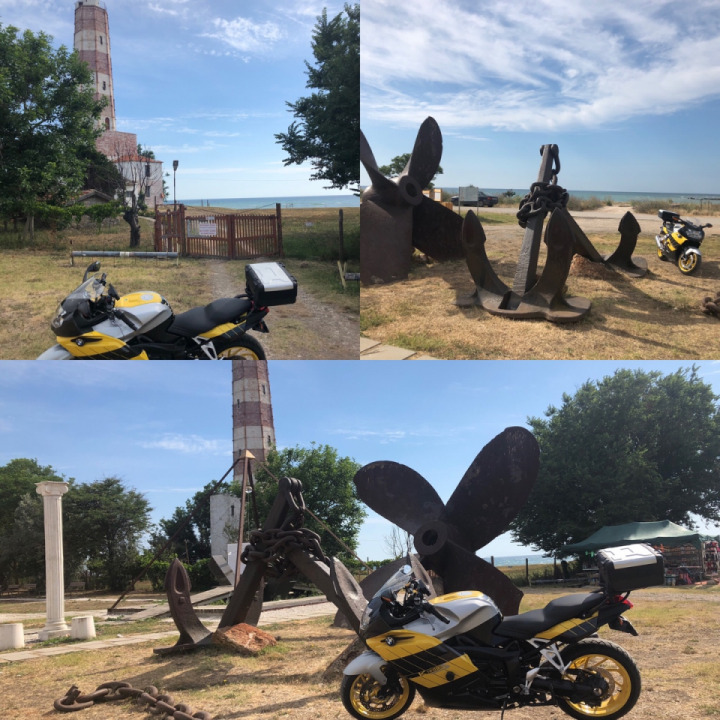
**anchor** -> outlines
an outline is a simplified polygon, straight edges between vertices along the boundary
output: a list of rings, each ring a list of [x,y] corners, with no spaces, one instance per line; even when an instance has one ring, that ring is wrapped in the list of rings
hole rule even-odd
[[[519,319],[540,318],[555,322],[573,322],[582,319],[589,311],[591,304],[586,298],[565,297],[563,293],[573,256],[577,254],[639,278],[647,272],[647,262],[641,258],[635,262],[632,257],[641,228],[632,214],[627,212],[619,224],[620,242],[615,252],[605,258],[600,254],[567,210],[568,193],[556,183],[560,168],[558,145],[544,145],[539,149],[542,157],[537,180],[521,203],[517,214],[519,223],[525,230],[512,288],[505,285],[492,268],[485,250],[485,234],[477,217],[470,210],[463,221],[462,240],[467,265],[476,287],[472,295],[457,302],[460,307],[479,305],[492,314]],[[538,279],[537,269],[543,224],[550,213],[544,236],[547,253],[545,265]]]
[[[361,283],[368,284],[406,279],[410,270],[413,247],[439,261],[463,258],[460,241],[461,219],[457,214],[425,196],[422,191],[431,181],[438,169],[442,154],[442,137],[438,123],[430,116],[422,124],[418,132],[413,150],[406,166],[397,178],[388,178],[381,173],[369,144],[362,132],[360,138],[360,158],[371,180],[371,185],[363,192],[360,211],[361,223]]]
[[[242,553],[241,559],[245,566],[219,623],[220,629],[243,623],[257,625],[262,607],[262,588],[265,577],[277,577],[287,572],[299,571],[315,584],[338,609],[353,629],[358,630],[366,601],[358,584],[344,564],[336,558],[325,556],[319,544],[319,536],[303,526],[305,507],[300,480],[283,476],[278,482],[278,492],[262,527],[250,533],[249,544]],[[180,638],[174,647],[156,650],[160,654],[191,649],[210,643],[212,634],[197,616],[189,598],[190,583],[185,570],[180,561],[174,561],[166,577],[166,586],[171,614],[180,632]]]

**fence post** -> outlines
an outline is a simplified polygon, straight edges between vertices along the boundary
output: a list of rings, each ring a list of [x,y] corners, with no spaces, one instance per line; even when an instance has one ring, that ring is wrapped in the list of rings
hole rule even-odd
[[[180,237],[181,245],[181,253],[183,256],[187,255],[186,238],[185,210],[184,204],[180,204],[178,213],[177,220],[179,220],[179,225],[178,232]]]
[[[282,259],[284,257],[282,227],[281,204],[276,202],[276,228],[277,240],[279,255]]]
[[[342,207],[339,211],[339,258],[341,265],[344,261],[344,239],[343,210]]]

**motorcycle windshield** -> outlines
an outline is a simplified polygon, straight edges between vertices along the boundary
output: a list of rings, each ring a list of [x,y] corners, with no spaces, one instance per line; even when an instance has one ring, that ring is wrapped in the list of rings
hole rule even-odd
[[[394,594],[400,602],[402,601],[403,589],[412,577],[412,572],[410,566],[406,565],[391,576],[379,590],[374,595],[364,610],[360,625],[361,631],[365,629],[382,602],[380,598],[384,595]]]
[[[93,302],[99,299],[105,291],[105,287],[98,277],[94,276],[84,282],[73,291],[63,300],[59,304],[54,318],[51,324],[53,328],[59,327],[65,318],[73,313],[80,305],[84,301],[89,301]]]

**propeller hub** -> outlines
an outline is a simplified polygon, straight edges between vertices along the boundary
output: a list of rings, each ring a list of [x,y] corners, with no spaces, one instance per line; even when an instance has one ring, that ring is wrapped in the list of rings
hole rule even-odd
[[[411,205],[416,206],[422,202],[423,197],[422,188],[416,180],[408,175],[403,175],[398,180],[398,188],[400,196],[404,201]]]
[[[417,553],[422,556],[436,555],[444,549],[449,539],[449,533],[447,525],[441,521],[431,521],[420,526],[414,535],[414,542]]]

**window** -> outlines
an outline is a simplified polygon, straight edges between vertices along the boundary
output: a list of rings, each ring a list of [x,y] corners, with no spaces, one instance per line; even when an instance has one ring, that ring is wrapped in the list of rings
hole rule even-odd
[[[99,36],[99,41],[100,45],[103,45],[103,36]]]
[[[106,81],[103,81],[102,85],[102,89],[105,90],[106,90]]]
[[[110,128],[110,121],[108,117],[106,117],[105,120],[105,126],[106,130],[109,130]]]

